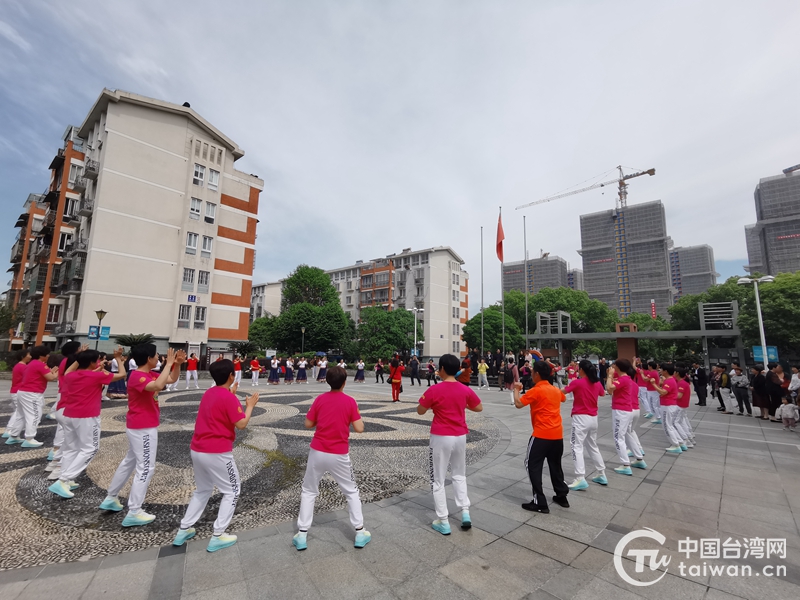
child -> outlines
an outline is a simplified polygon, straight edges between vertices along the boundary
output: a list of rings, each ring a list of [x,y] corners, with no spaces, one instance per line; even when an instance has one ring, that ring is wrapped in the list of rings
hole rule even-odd
[[[239,473],[232,453],[237,429],[241,430],[246,427],[259,398],[258,392],[246,398],[246,410],[242,410],[241,404],[235,393],[238,388],[235,366],[231,360],[222,360],[211,365],[209,372],[216,385],[204,393],[199,406],[194,433],[190,447],[196,488],[172,545],[181,546],[196,533],[193,525],[201,518],[215,486],[223,496],[213,528],[213,535],[207,547],[207,552],[214,552],[237,543],[237,536],[225,533],[234,513],[240,490]]]
[[[429,451],[429,460],[432,490],[437,518],[432,524],[432,528],[443,535],[449,535],[451,531],[448,519],[448,512],[445,488],[445,482],[448,466],[450,464],[456,506],[461,510],[461,529],[468,529],[472,526],[469,511],[470,503],[467,493],[466,470],[466,439],[468,430],[465,419],[465,409],[469,408],[472,412],[481,412],[483,408],[480,398],[470,388],[459,383],[456,378],[460,366],[459,359],[451,354],[444,354],[439,361],[439,373],[442,383],[426,391],[420,399],[417,409],[418,414],[425,415],[429,409],[433,411]]]
[[[48,370],[47,362],[50,352],[49,348],[45,346],[36,346],[30,352],[31,360],[23,372],[17,393],[17,406],[23,419],[18,419],[13,429],[9,428],[9,436],[6,442],[7,445],[19,444],[24,448],[38,448],[44,444],[35,439],[38,425],[41,419],[44,402],[44,395],[48,382],[58,380],[58,366]],[[23,425],[24,425],[24,442],[21,437]]]
[[[797,405],[791,403],[788,397],[782,397],[782,404],[776,411],[775,417],[782,420],[785,430],[795,431],[795,425],[800,416]]]
[[[488,366],[486,363],[484,358],[481,358],[477,368],[478,370],[478,377],[479,389],[482,389],[484,386],[488,389],[490,389],[487,376]]]
[[[19,351],[17,356],[18,360],[12,370],[12,380],[10,392],[12,403],[12,413],[2,437],[7,438],[11,437],[10,431],[18,429],[22,427],[24,423],[24,418],[21,410],[18,405],[17,398],[17,394],[20,383],[21,384],[25,368],[31,359],[30,351],[26,349]],[[6,444],[11,445],[14,443],[7,441]]]
[[[351,423],[356,433],[363,433],[364,427],[355,399],[343,393],[347,378],[346,370],[333,366],[326,374],[326,380],[332,391],[320,395],[314,401],[305,418],[305,427],[309,429],[316,428],[311,444],[305,475],[303,481],[299,514],[297,522],[298,532],[293,538],[292,542],[298,551],[307,549],[307,532],[312,524],[315,500],[319,493],[319,482],[326,471],[332,476],[347,499],[350,520],[356,531],[354,546],[361,549],[371,540],[371,534],[364,528],[360,497],[353,473],[349,453],[349,428]]]
[[[113,374],[103,370],[97,370],[100,356],[96,350],[85,350],[77,354],[76,358],[66,370],[63,379],[62,397],[59,407],[59,418],[64,434],[60,473],[58,479],[47,490],[66,499],[74,497],[72,490],[78,487],[74,480],[85,470],[99,449],[101,419],[100,418],[103,386],[125,378],[126,373],[121,361],[123,349],[119,346],[114,354],[120,365],[120,371]]]
[[[153,371],[158,363],[157,350],[155,344],[143,344],[132,348],[131,355],[137,367],[129,376],[128,410],[126,417],[126,434],[129,444],[127,453],[115,472],[105,498],[98,508],[118,512],[124,508],[116,497],[135,470],[128,500],[128,513],[122,522],[123,527],[147,525],[155,520],[155,515],[144,512],[142,506],[155,469],[158,441],[158,427],[160,420],[160,411],[157,395],[167,384],[175,382],[180,374],[180,364],[186,360],[185,351],[169,348],[162,373],[157,374]],[[178,370],[172,369],[177,364]]]

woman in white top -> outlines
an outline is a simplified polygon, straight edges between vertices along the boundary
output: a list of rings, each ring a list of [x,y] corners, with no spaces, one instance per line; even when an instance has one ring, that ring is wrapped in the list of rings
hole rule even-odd
[[[344,360],[345,359],[340,359],[340,360],[337,365],[337,366],[341,368],[346,369],[347,365]]]
[[[285,364],[285,370],[286,368],[284,379],[285,384],[289,385],[293,383],[294,379],[293,371],[294,363],[291,357],[287,357]]]
[[[124,398],[127,396],[127,392],[125,379],[120,379],[109,384],[107,392],[109,397],[115,399]],[[119,364],[115,358],[111,360],[111,371],[114,375],[119,372]]]
[[[300,358],[297,363],[298,370],[296,379],[297,383],[308,383],[307,378],[306,368],[308,363],[304,358]]]
[[[322,357],[318,362],[319,372],[318,370],[317,382],[322,383],[326,381],[327,369],[327,365],[328,363],[325,357]]]
[[[268,379],[268,383],[274,385],[278,385],[280,382],[280,374],[279,376],[280,362],[277,357],[273,357],[271,361],[271,366],[269,375]]]
[[[356,366],[356,374],[354,378],[354,382],[361,383],[365,383],[365,363],[360,358]]]

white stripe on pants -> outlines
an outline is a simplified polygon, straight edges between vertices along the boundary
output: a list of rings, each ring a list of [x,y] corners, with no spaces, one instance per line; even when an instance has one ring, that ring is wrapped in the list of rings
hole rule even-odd
[[[679,416],[677,421],[677,425],[680,426],[681,432],[686,435],[685,440],[693,440],[695,436],[693,432],[686,408],[679,407]]]
[[[107,492],[108,496],[116,497],[131,475],[135,471],[128,501],[128,510],[135,513],[140,510],[145,498],[149,484],[155,470],[158,441],[158,428],[148,428],[146,429],[126,429],[129,446],[127,453],[115,472]]]
[[[350,521],[354,528],[359,529],[363,527],[363,520],[361,503],[358,489],[353,472],[349,454],[336,454],[321,452],[310,448],[306,470],[302,485],[300,509],[297,524],[300,531],[308,531],[313,521],[314,506],[316,498],[319,494],[319,482],[326,471],[332,476],[347,499]]]
[[[87,467],[98,451],[100,438],[100,417],[78,418],[67,417],[62,414],[60,419],[64,433],[64,441],[62,447],[61,475],[60,479],[65,482],[76,479]]]
[[[42,416],[42,411],[44,403],[44,394],[42,393],[17,391],[17,402],[21,410],[24,421],[25,437],[30,440],[35,437],[37,432],[37,428]],[[19,437],[19,431],[14,431],[15,437]]]
[[[666,434],[670,441],[674,445],[679,445],[683,441],[678,431],[675,426],[675,422],[679,415],[679,407],[676,405],[663,406],[663,427]]]
[[[232,453],[225,453],[217,454],[196,452],[192,449],[191,454],[195,484],[196,487],[180,525],[180,529],[187,529],[193,526],[201,517],[215,486],[223,496],[219,507],[218,514],[213,526],[214,535],[219,535],[225,532],[233,517],[240,492],[240,478]]]
[[[639,387],[639,391],[638,396],[640,405],[641,405],[646,413],[651,413],[653,412],[650,405],[650,401],[648,395],[646,387]]]
[[[15,437],[18,437],[20,432],[24,429],[24,415],[19,407],[17,393],[11,394],[12,405],[13,409],[7,425],[5,429],[9,434],[16,433]]]
[[[187,368],[186,375],[186,389],[189,389],[189,384],[191,379],[194,379],[195,384],[195,388],[199,388],[198,379],[198,375],[197,370],[188,370]]]
[[[576,477],[581,478],[585,477],[584,445],[585,445],[589,456],[593,463],[596,471],[603,472],[606,468],[601,454],[597,445],[597,433],[598,423],[597,416],[593,416],[584,414],[576,414],[572,416],[571,441],[572,457],[574,465],[574,469]]]
[[[627,452],[626,437],[629,425],[632,418],[632,412],[614,409],[612,409],[613,432],[616,450],[621,463],[626,466],[630,466],[630,461]]]
[[[626,444],[633,454],[635,459],[639,460],[643,458],[643,452],[641,444],[637,434],[635,431],[635,427],[638,423],[640,416],[640,409],[633,409],[631,412],[631,417],[628,425],[628,429],[625,435]]]
[[[651,411],[656,419],[662,419],[662,410],[660,400],[660,394],[656,391],[647,391],[648,399]]]
[[[725,408],[726,412],[734,412],[734,407],[736,403],[735,397],[731,389],[722,387],[719,389]]]
[[[429,453],[429,470],[431,485],[437,517],[441,520],[447,520],[449,513],[447,506],[445,483],[448,467],[450,467],[455,503],[459,509],[469,508],[470,504],[467,493],[466,472],[466,435],[456,436],[432,435],[430,436]]]

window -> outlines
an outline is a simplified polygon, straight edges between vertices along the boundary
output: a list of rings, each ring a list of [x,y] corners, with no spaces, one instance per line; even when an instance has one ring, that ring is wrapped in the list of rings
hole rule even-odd
[[[73,184],[81,175],[82,168],[75,164],[71,164],[69,174],[69,184]]]
[[[203,236],[201,256],[206,258],[210,258],[211,256],[213,242],[213,238],[208,236]]]
[[[208,293],[210,276],[210,272],[201,270],[198,273],[198,284],[197,289],[198,293]]]
[[[205,221],[206,223],[213,224],[215,221],[216,204],[207,202],[206,204]],[[209,180],[209,187],[211,187],[211,183]],[[210,172],[213,173],[213,171]]]
[[[206,307],[200,306],[195,306],[194,329],[205,329],[206,315]]]
[[[352,281],[347,281],[347,284],[346,289],[351,290],[352,290]]]
[[[421,255],[421,264],[428,264],[429,260],[429,256],[428,253],[425,253]]]
[[[411,257],[411,262],[412,266],[416,266],[419,265],[420,261],[420,257],[419,255],[415,255]]]
[[[453,307],[453,318],[454,318],[458,319],[460,316],[459,312],[460,312],[458,307]]]
[[[219,183],[219,177],[220,173],[210,168],[209,170],[208,188],[213,191],[217,191]]]
[[[205,167],[199,164],[195,164],[193,180],[193,184],[202,187],[205,177]]]
[[[459,276],[457,273],[453,273],[452,276],[452,283],[456,285],[459,285]]]
[[[203,143],[202,153],[202,157],[204,160],[207,159],[208,155],[208,150],[209,146],[207,143]]]
[[[194,154],[196,158],[200,158],[201,141],[199,140],[195,140],[195,150]]]
[[[190,203],[190,219],[199,220],[201,212],[202,202],[200,199],[195,198],[191,198]]]
[[[340,283],[336,283],[335,286],[337,292],[338,292],[342,291],[340,289]]]
[[[197,233],[188,232],[187,235],[186,249],[186,253],[192,255],[196,254],[197,250],[198,239],[199,237]]]
[[[453,350],[452,350],[454,354],[458,354],[460,350],[459,346],[459,342],[455,341],[453,343]]]
[[[458,302],[460,298],[459,297],[460,294],[458,290],[452,290],[452,300],[456,302]]]
[[[456,336],[460,335],[459,332],[459,325],[457,324],[453,324],[453,335]]]
[[[62,305],[58,304],[49,304],[47,312],[46,323],[51,324],[55,324],[60,322],[61,311]]]
[[[62,252],[66,250],[67,246],[72,244],[72,240],[73,238],[72,234],[68,233],[61,233],[59,239],[58,250]]]
[[[191,317],[191,305],[179,305],[178,324],[178,328],[189,328],[190,321]]]
[[[182,287],[181,289],[185,291],[194,291],[195,270],[190,268],[184,268],[183,273]]]
[[[76,214],[78,209],[78,200],[71,198],[67,197],[65,199],[63,216],[69,218]]]
[[[421,286],[417,286],[416,289],[416,295],[419,299],[420,298],[424,297],[424,288]]]
[[[216,162],[221,165],[222,161],[222,156],[223,152],[222,149],[218,149],[217,154],[217,158]]]
[[[352,296],[346,296],[346,305],[352,305]]]

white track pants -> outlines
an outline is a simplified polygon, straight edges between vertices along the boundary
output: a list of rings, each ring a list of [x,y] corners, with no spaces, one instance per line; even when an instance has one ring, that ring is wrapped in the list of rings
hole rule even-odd
[[[572,415],[571,443],[572,455],[576,477],[581,478],[585,477],[584,445],[588,454],[594,465],[595,470],[599,472],[604,472],[605,466],[602,456],[597,445],[597,431],[598,425],[597,416],[581,414]]]
[[[678,427],[681,434],[685,435],[684,440],[693,440],[695,436],[693,432],[686,408],[679,408],[679,416],[676,425]]]
[[[99,448],[101,425],[100,427],[101,417],[81,418],[73,418],[67,417],[62,414],[60,420],[64,433],[64,441],[61,447],[62,453],[60,481],[68,481],[76,479],[87,467],[96,454]]]
[[[660,400],[660,394],[656,391],[647,391],[648,399],[651,411],[656,419],[662,419],[662,410]]]
[[[319,482],[326,471],[332,476],[347,499],[350,521],[354,528],[359,529],[363,527],[362,509],[359,492],[354,476],[349,454],[334,454],[317,451],[312,448],[309,452],[306,470],[302,485],[300,509],[297,523],[299,531],[307,531],[312,525],[315,501],[319,493]]]
[[[191,455],[196,489],[195,490],[180,525],[180,529],[187,529],[191,527],[200,519],[211,496],[215,487],[219,490],[223,497],[220,503],[218,514],[213,526],[213,535],[219,535],[225,532],[233,517],[240,492],[240,478],[232,453],[213,454],[197,452],[192,450]]]
[[[489,384],[487,375],[484,373],[479,373],[478,375],[478,379],[479,387],[484,386],[488,387],[489,389]]]
[[[626,466],[630,466],[630,461],[627,452],[628,450],[626,442],[626,438],[631,420],[633,416],[633,412],[613,409],[612,411],[613,431],[615,446],[621,463]]]
[[[447,506],[445,483],[448,466],[450,467],[455,503],[459,509],[469,508],[470,502],[467,494],[466,471],[466,435],[456,436],[444,436],[431,434],[430,438],[429,453],[429,466],[431,485],[437,517],[442,520],[447,520],[449,513]]]
[[[17,437],[24,427],[24,416],[18,404],[17,392],[11,395],[12,405],[12,412],[5,430],[10,433],[8,434],[16,433]]]
[[[635,409],[631,411],[631,416],[627,431],[625,435],[626,444],[633,454],[636,460],[643,458],[643,452],[641,444],[637,434],[635,428],[640,418],[640,409]]]
[[[255,370],[251,372],[251,386],[258,386],[259,378],[259,371]]]
[[[726,412],[734,412],[734,407],[737,403],[734,395],[731,389],[721,387],[720,392],[725,408]]]
[[[663,406],[663,428],[672,445],[679,445],[683,440],[675,425],[675,423],[679,416],[680,408],[676,405]]]
[[[131,475],[135,471],[128,501],[128,509],[133,513],[139,512],[144,501],[155,468],[158,442],[158,431],[156,427],[146,429],[126,429],[129,446],[128,452],[118,467],[113,477],[107,492],[108,496],[116,497]]]
[[[189,384],[191,379],[194,379],[195,388],[199,390],[198,377],[197,370],[186,370],[186,389],[189,389]]]
[[[17,391],[17,404],[22,414],[24,424],[25,436],[28,440],[36,436],[38,425],[41,419],[44,402],[44,394],[40,393]],[[19,437],[20,431],[13,431],[15,437]]]
[[[639,391],[638,396],[641,409],[643,409],[645,413],[651,413],[653,412],[650,405],[650,401],[648,395],[646,387],[638,387]]]
[[[242,374],[242,372],[240,371],[235,371],[235,378],[234,383],[239,384],[241,384]]]

